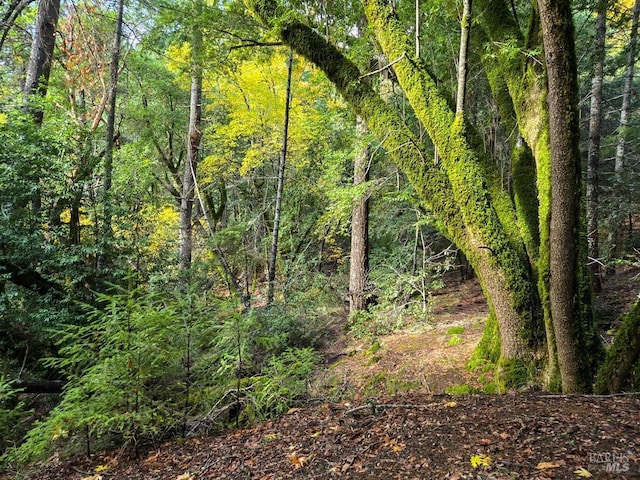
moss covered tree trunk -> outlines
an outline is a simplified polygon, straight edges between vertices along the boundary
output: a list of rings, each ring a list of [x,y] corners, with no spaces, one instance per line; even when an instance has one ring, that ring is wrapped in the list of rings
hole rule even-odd
[[[589,363],[586,358],[589,354],[584,337],[588,329],[583,327],[588,313],[582,308],[581,283],[585,281],[583,273],[586,260],[579,254],[586,252],[580,241],[580,224],[581,164],[579,142],[578,86],[575,52],[573,45],[574,33],[572,16],[569,0],[538,0],[543,36],[548,88],[549,122],[552,159],[550,246],[550,302],[552,319],[563,393],[589,392],[592,373],[588,367]]]
[[[624,391],[640,391],[640,300],[637,300],[631,311],[623,318],[621,329],[617,332],[614,342],[607,355],[598,373],[595,384],[595,393],[600,394],[606,394]]]
[[[540,380],[549,390],[589,391],[597,344],[590,335],[589,301],[582,245],[587,243],[579,216],[579,171],[574,91],[563,90],[575,85],[575,69],[564,71],[570,75],[567,84],[554,84],[562,95],[549,97],[542,52],[542,31],[537,2],[534,6],[526,33],[522,32],[506,0],[474,0],[474,26],[471,45],[481,56],[492,92],[508,131],[513,131],[512,152],[513,195],[503,188],[496,162],[487,153],[475,130],[460,114],[456,115],[452,92],[446,92],[424,62],[415,55],[415,46],[389,0],[362,0],[369,27],[391,65],[408,102],[439,153],[440,163],[434,165],[420,140],[391,107],[381,100],[358,68],[314,30],[279,8],[274,0],[246,0],[252,10],[264,24],[274,29],[285,43],[321,68],[383,145],[417,191],[425,208],[431,211],[441,231],[461,249],[477,273],[492,313],[480,345],[481,354],[495,361],[504,387],[518,386]],[[568,24],[548,50],[563,66],[573,53],[573,36]],[[554,128],[571,130],[567,137],[555,138],[554,179],[552,180],[549,104],[553,110]],[[552,230],[552,187],[555,202]],[[571,20],[570,12],[564,11],[563,21]],[[545,10],[555,6],[541,3]]]

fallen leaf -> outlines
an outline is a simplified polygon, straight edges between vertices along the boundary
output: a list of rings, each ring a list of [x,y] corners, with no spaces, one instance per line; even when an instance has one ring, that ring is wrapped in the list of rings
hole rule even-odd
[[[94,468],[95,473],[96,472],[101,472],[105,471],[109,469],[109,466],[107,465],[99,465]]]
[[[158,451],[154,454],[149,456],[144,462],[146,464],[152,463],[156,461],[159,457],[160,455],[160,451]]]
[[[452,408],[457,406],[457,402],[453,401],[449,401],[444,404],[445,407]]]
[[[582,467],[581,467],[576,470],[573,472],[577,475],[581,477],[587,478],[591,478],[592,476],[592,474],[587,470]]]
[[[188,472],[185,473],[180,475],[176,477],[176,480],[192,480],[195,478]]]
[[[301,411],[301,408],[295,407],[289,409],[286,414],[288,414],[286,415],[292,414],[296,412]]]
[[[289,454],[289,459],[292,465],[297,469],[302,468],[306,462],[308,457],[298,456],[295,451]]]
[[[560,465],[555,463],[549,462],[540,462],[537,466],[536,468],[541,470],[546,469],[558,468],[561,466]]]

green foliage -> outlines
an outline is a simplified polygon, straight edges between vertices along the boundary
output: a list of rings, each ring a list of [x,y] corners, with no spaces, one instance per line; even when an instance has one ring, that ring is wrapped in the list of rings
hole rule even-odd
[[[445,393],[452,395],[465,395],[479,393],[478,389],[467,384],[460,384],[458,385],[454,385],[446,388]]]
[[[307,382],[317,362],[317,355],[312,348],[292,348],[284,351],[281,355],[272,357],[264,368],[261,375],[253,378],[252,390],[246,396],[247,407],[243,413],[252,421],[265,419],[272,416],[286,412],[293,402],[307,392]]]
[[[4,376],[0,376],[0,455],[9,447],[20,440],[20,436],[24,433],[24,421],[28,413],[26,410],[24,402],[17,398],[20,392],[20,390],[14,388],[11,383]]]
[[[447,335],[460,335],[465,332],[465,327],[461,325],[457,325],[457,326],[450,327],[447,331]]]
[[[68,379],[61,402],[45,419],[37,423],[21,446],[7,453],[7,461],[22,463],[43,456],[52,448],[63,445],[73,452],[85,445],[107,446],[111,442],[135,445],[173,434],[220,426],[233,419],[229,412],[236,409],[235,416],[244,422],[257,420],[286,411],[290,404],[306,392],[306,381],[317,361],[313,348],[295,346],[317,338],[318,332],[308,332],[306,340],[300,329],[297,336],[292,317],[280,316],[278,310],[254,310],[247,314],[238,313],[236,302],[208,297],[200,293],[181,290],[174,293],[161,293],[142,288],[126,289],[114,288],[113,293],[98,295],[97,306],[87,306],[87,322],[83,325],[67,325],[58,331],[59,357],[47,360],[48,366],[64,373]]]

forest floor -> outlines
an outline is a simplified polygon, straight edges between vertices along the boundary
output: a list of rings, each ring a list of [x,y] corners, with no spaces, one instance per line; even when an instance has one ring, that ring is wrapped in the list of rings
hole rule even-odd
[[[24,477],[35,480],[63,480],[151,479],[166,480],[227,479],[477,479],[517,479],[640,478],[640,398],[636,396],[569,396],[513,391],[503,395],[475,393],[454,396],[444,392],[480,392],[491,384],[491,372],[473,372],[464,368],[480,336],[488,309],[476,282],[447,281],[448,285],[434,295],[430,319],[374,339],[358,340],[344,332],[344,319],[334,322],[322,353],[327,361],[310,386],[310,401],[277,418],[252,427],[230,430],[219,435],[170,441],[134,457],[124,451],[67,459],[54,455]],[[638,270],[626,269],[607,279],[605,292],[598,297],[596,306],[608,324],[629,308],[639,291]],[[603,324],[603,339],[608,342],[610,326]]]

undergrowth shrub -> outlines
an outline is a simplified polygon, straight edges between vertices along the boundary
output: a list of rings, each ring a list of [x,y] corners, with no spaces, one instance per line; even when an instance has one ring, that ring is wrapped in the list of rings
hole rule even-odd
[[[18,441],[23,430],[23,422],[28,414],[24,403],[18,397],[20,390],[13,387],[12,383],[7,381],[3,375],[0,379],[0,453],[4,452],[6,448],[10,447],[13,443]]]
[[[4,461],[22,464],[42,457],[57,447],[69,452],[88,451],[122,445],[137,447],[141,443],[155,442],[170,435],[185,435],[195,432],[258,420],[286,411],[291,403],[306,393],[306,381],[316,362],[316,355],[310,346],[298,346],[301,338],[295,327],[297,317],[283,316],[279,310],[253,310],[244,314],[236,301],[187,291],[156,293],[140,288],[131,290],[116,288],[114,293],[99,295],[97,306],[87,307],[87,322],[83,325],[67,325],[58,332],[59,357],[46,360],[47,366],[63,372],[68,380],[60,403],[41,421],[36,423],[22,444],[5,454]],[[317,333],[310,332],[304,343],[310,343]]]

